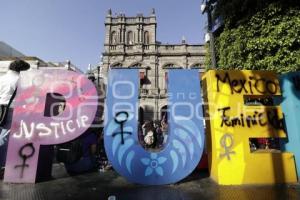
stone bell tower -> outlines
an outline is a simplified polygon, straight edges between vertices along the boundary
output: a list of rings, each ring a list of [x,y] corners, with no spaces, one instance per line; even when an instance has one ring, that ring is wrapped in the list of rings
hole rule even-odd
[[[94,72],[95,76],[101,77],[105,80],[107,76],[109,69],[114,68],[134,68],[139,70],[140,76],[139,95],[140,114],[139,118],[142,123],[145,120],[160,120],[166,112],[167,106],[167,75],[169,70],[174,68],[179,69],[198,69],[200,73],[204,71],[205,51],[204,45],[200,44],[188,44],[185,38],[176,44],[164,44],[157,41],[156,33],[157,27],[156,14],[153,8],[149,15],[138,14],[135,16],[125,16],[125,13],[113,14],[110,9],[105,18],[105,27],[104,52],[102,53],[101,64]]]

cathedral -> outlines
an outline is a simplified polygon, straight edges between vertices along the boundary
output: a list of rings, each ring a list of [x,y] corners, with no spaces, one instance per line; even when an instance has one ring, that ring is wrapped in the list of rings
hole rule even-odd
[[[203,44],[187,44],[184,38],[177,44],[165,44],[158,41],[156,36],[157,24],[155,10],[153,9],[148,17],[138,13],[135,17],[127,17],[124,13],[113,15],[111,10],[109,10],[105,19],[105,34],[104,51],[102,54],[101,65],[98,69],[98,76],[100,70],[100,77],[106,79],[109,69],[116,68],[133,68],[138,69],[140,73],[139,98],[140,101],[139,116],[140,123],[146,120],[160,120],[165,116],[167,109],[167,81],[168,69],[198,69],[200,74],[205,71],[204,63],[206,51]]]

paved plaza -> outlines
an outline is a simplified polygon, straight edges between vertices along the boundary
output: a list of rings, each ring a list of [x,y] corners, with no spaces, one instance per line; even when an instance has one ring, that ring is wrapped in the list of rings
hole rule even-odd
[[[300,200],[300,184],[268,186],[264,185],[246,186],[219,186],[210,179],[207,172],[203,171],[196,171],[190,176],[178,183],[170,185],[160,186],[148,186],[133,184],[127,181],[112,170],[105,172],[95,172],[71,177],[66,174],[62,165],[56,163],[53,167],[53,178],[52,180],[35,184],[7,184],[0,181],[0,199],[3,200],[88,200],[106,200],[111,196],[115,196],[117,200],[204,200],[208,199],[212,200],[225,199],[231,200],[235,199],[242,200],[248,200],[252,199],[259,200],[277,200],[281,199]]]

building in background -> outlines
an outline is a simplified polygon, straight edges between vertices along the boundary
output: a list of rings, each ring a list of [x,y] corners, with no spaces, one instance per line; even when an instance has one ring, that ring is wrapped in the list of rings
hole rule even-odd
[[[21,59],[29,63],[32,70],[33,69],[63,69],[67,70],[76,71],[82,73],[82,72],[79,68],[74,65],[69,61],[68,60],[64,62],[46,62],[39,58],[25,55],[4,42],[0,41],[0,75],[4,74],[8,69],[10,63],[15,60],[17,59]]]
[[[106,78],[110,68],[134,68],[139,69],[140,75],[140,103],[139,118],[142,123],[145,120],[160,120],[165,114],[167,107],[167,78],[168,70],[176,68],[183,69],[198,69],[200,73],[204,72],[205,50],[204,45],[196,44],[188,44],[183,36],[181,43],[175,44],[165,44],[158,42],[156,36],[157,24],[155,11],[154,8],[149,16],[143,16],[141,13],[134,17],[126,17],[125,14],[112,15],[112,11],[109,10],[105,20],[105,33],[104,52],[102,53],[101,64],[93,72],[98,79]]]
[[[79,68],[74,65],[69,61],[61,62],[46,62],[37,57],[22,56],[22,57],[4,57],[0,55],[0,76],[5,73],[8,69],[10,63],[15,60],[20,59],[21,59],[29,63],[30,65],[30,69],[61,69],[79,72],[82,73],[82,72]]]
[[[9,66],[11,62],[18,59],[22,59],[30,64],[30,69],[34,69],[38,70],[45,69],[60,69],[64,70],[75,71],[83,74],[83,72],[77,67],[73,64],[69,60],[61,62],[47,62],[37,57],[27,56],[5,43],[4,42],[0,42],[0,76],[4,74],[8,71]],[[103,117],[102,118],[103,112],[103,104],[104,98],[100,98],[102,96],[103,90],[99,90],[97,86],[99,98],[99,102],[98,110],[95,121],[99,124],[102,123]],[[97,85],[96,81],[94,85]]]

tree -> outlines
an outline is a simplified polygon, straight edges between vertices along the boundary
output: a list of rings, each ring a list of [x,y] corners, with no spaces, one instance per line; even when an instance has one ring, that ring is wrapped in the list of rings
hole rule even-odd
[[[262,70],[273,70],[279,73],[292,71],[296,71],[300,69],[300,2],[296,0],[219,0],[215,12],[215,17],[222,16],[224,20],[224,27],[220,34],[216,37],[216,47],[218,64],[218,68],[223,69],[239,69]]]

